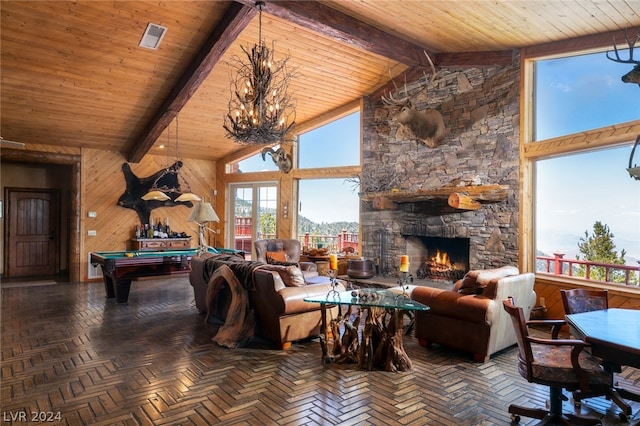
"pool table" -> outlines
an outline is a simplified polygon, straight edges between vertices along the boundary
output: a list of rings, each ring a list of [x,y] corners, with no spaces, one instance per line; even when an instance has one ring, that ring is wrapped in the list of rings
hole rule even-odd
[[[102,270],[107,298],[115,298],[117,303],[127,303],[132,278],[175,274],[189,272],[191,258],[198,255],[198,248],[155,251],[116,251],[90,252],[90,261],[95,266],[100,265]]]

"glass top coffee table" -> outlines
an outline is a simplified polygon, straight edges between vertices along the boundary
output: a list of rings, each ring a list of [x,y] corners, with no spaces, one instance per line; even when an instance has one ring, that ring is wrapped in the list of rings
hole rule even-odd
[[[383,369],[387,371],[410,371],[412,364],[403,347],[403,314],[408,311],[428,311],[429,307],[413,300],[401,291],[396,291],[385,289],[360,289],[358,290],[338,292],[332,291],[322,296],[307,297],[303,301],[321,304],[322,322],[320,339],[323,362],[354,362],[364,369]],[[339,307],[338,316],[327,322],[327,308]],[[360,328],[360,321],[364,315],[365,326]],[[346,312],[342,315],[342,309],[346,306]],[[358,308],[354,314],[353,307]]]

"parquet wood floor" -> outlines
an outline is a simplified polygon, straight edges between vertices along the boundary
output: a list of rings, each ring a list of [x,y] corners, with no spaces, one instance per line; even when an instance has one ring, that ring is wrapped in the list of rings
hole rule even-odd
[[[518,375],[515,366],[515,348],[504,351],[484,364],[473,363],[467,355],[436,347],[428,349],[420,347],[411,335],[405,339],[406,350],[414,363],[414,370],[405,374],[358,370],[354,365],[322,365],[318,340],[296,343],[287,351],[276,350],[266,342],[257,340],[246,348],[229,350],[210,343],[217,327],[204,324],[194,305],[192,290],[187,277],[133,282],[127,306],[105,300],[104,288],[101,283],[66,283],[48,286],[2,289],[1,322],[1,410],[3,424],[34,424],[21,421],[21,413],[60,413],[53,423],[67,425],[441,425],[507,425],[511,422],[506,409],[511,402],[544,406],[548,388],[528,383]],[[617,417],[618,409],[604,398],[594,398],[584,403],[581,410],[602,416],[604,425],[625,424]],[[640,389],[640,373],[626,368],[618,377],[625,386]],[[640,405],[634,402],[632,422],[638,422]],[[522,425],[536,425],[537,421],[523,418]],[[569,400],[564,406],[569,412],[573,408]]]

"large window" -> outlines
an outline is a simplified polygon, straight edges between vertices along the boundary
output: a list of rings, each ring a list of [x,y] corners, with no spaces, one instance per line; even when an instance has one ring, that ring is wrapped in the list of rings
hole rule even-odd
[[[359,220],[359,198],[353,187],[344,179],[306,179],[299,182],[298,238],[302,241],[304,246],[311,248],[325,248],[331,251],[343,251],[348,247],[356,249],[358,244]]]
[[[360,113],[356,112],[325,125],[307,133],[300,135],[299,142],[299,158],[298,167],[302,169],[325,167],[352,166],[360,164]]]
[[[360,165],[360,113],[356,112],[299,136],[299,168],[304,169],[320,169],[316,176],[300,179],[298,183],[298,197],[297,234],[306,249],[324,249],[334,252],[352,250],[357,250],[359,225],[359,200],[357,182],[346,167]],[[323,173],[326,169],[331,169],[331,174]]]
[[[540,272],[561,273],[584,277],[587,265],[579,262],[554,262],[549,259],[577,259],[596,262],[612,262],[637,267],[640,259],[640,183],[630,177],[626,170],[635,136],[630,134],[626,140],[617,140],[610,145],[606,141],[611,126],[640,119],[640,93],[635,85],[621,83],[620,78],[628,69],[607,59],[604,52],[535,61],[533,127],[530,131],[531,140],[544,145],[549,139],[554,138],[547,151],[541,150],[539,156],[533,156],[533,205],[535,237],[536,270]],[[638,282],[637,272],[632,272],[630,281],[621,282],[621,273],[613,271],[609,281],[634,285]],[[578,132],[587,132],[594,141],[592,148],[579,143],[583,135]],[[605,280],[593,273],[590,280]],[[594,254],[595,249],[602,249],[602,253]],[[563,271],[553,270],[559,264]],[[607,246],[607,239],[614,244]],[[589,264],[591,271],[597,270]]]
[[[622,83],[620,77],[628,71],[630,66],[613,62],[607,59],[604,52],[537,61],[535,68],[535,140],[542,140],[639,119],[640,115],[640,93],[636,85]],[[621,56],[628,55],[628,51],[620,50]]]

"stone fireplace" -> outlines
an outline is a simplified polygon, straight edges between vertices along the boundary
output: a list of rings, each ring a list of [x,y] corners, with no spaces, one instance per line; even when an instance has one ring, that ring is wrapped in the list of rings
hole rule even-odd
[[[402,130],[392,119],[394,111],[378,99],[365,99],[363,110],[363,157],[360,187],[361,199],[362,255],[375,261],[381,276],[398,276],[400,255],[410,255],[410,271],[415,277],[418,273],[444,280],[453,281],[470,269],[479,269],[518,264],[519,114],[519,58],[516,52],[511,66],[483,68],[446,69],[426,92],[429,96],[415,97],[415,109],[437,108],[443,115],[448,132],[441,145],[431,149]],[[446,190],[453,188],[463,194],[475,185],[484,186],[499,185],[506,188],[506,195],[499,200],[480,200],[480,207],[474,210],[454,208],[447,201]],[[444,243],[451,267],[438,260],[438,250],[443,251],[439,243]],[[413,89],[411,84],[407,84],[410,97]],[[393,194],[408,194],[401,199]],[[424,193],[436,195],[425,198]]]
[[[414,276],[418,279],[455,281],[462,278],[469,269],[469,254],[470,240],[467,238],[455,238],[412,236],[406,237],[407,243],[407,253],[411,265],[414,265]]]

